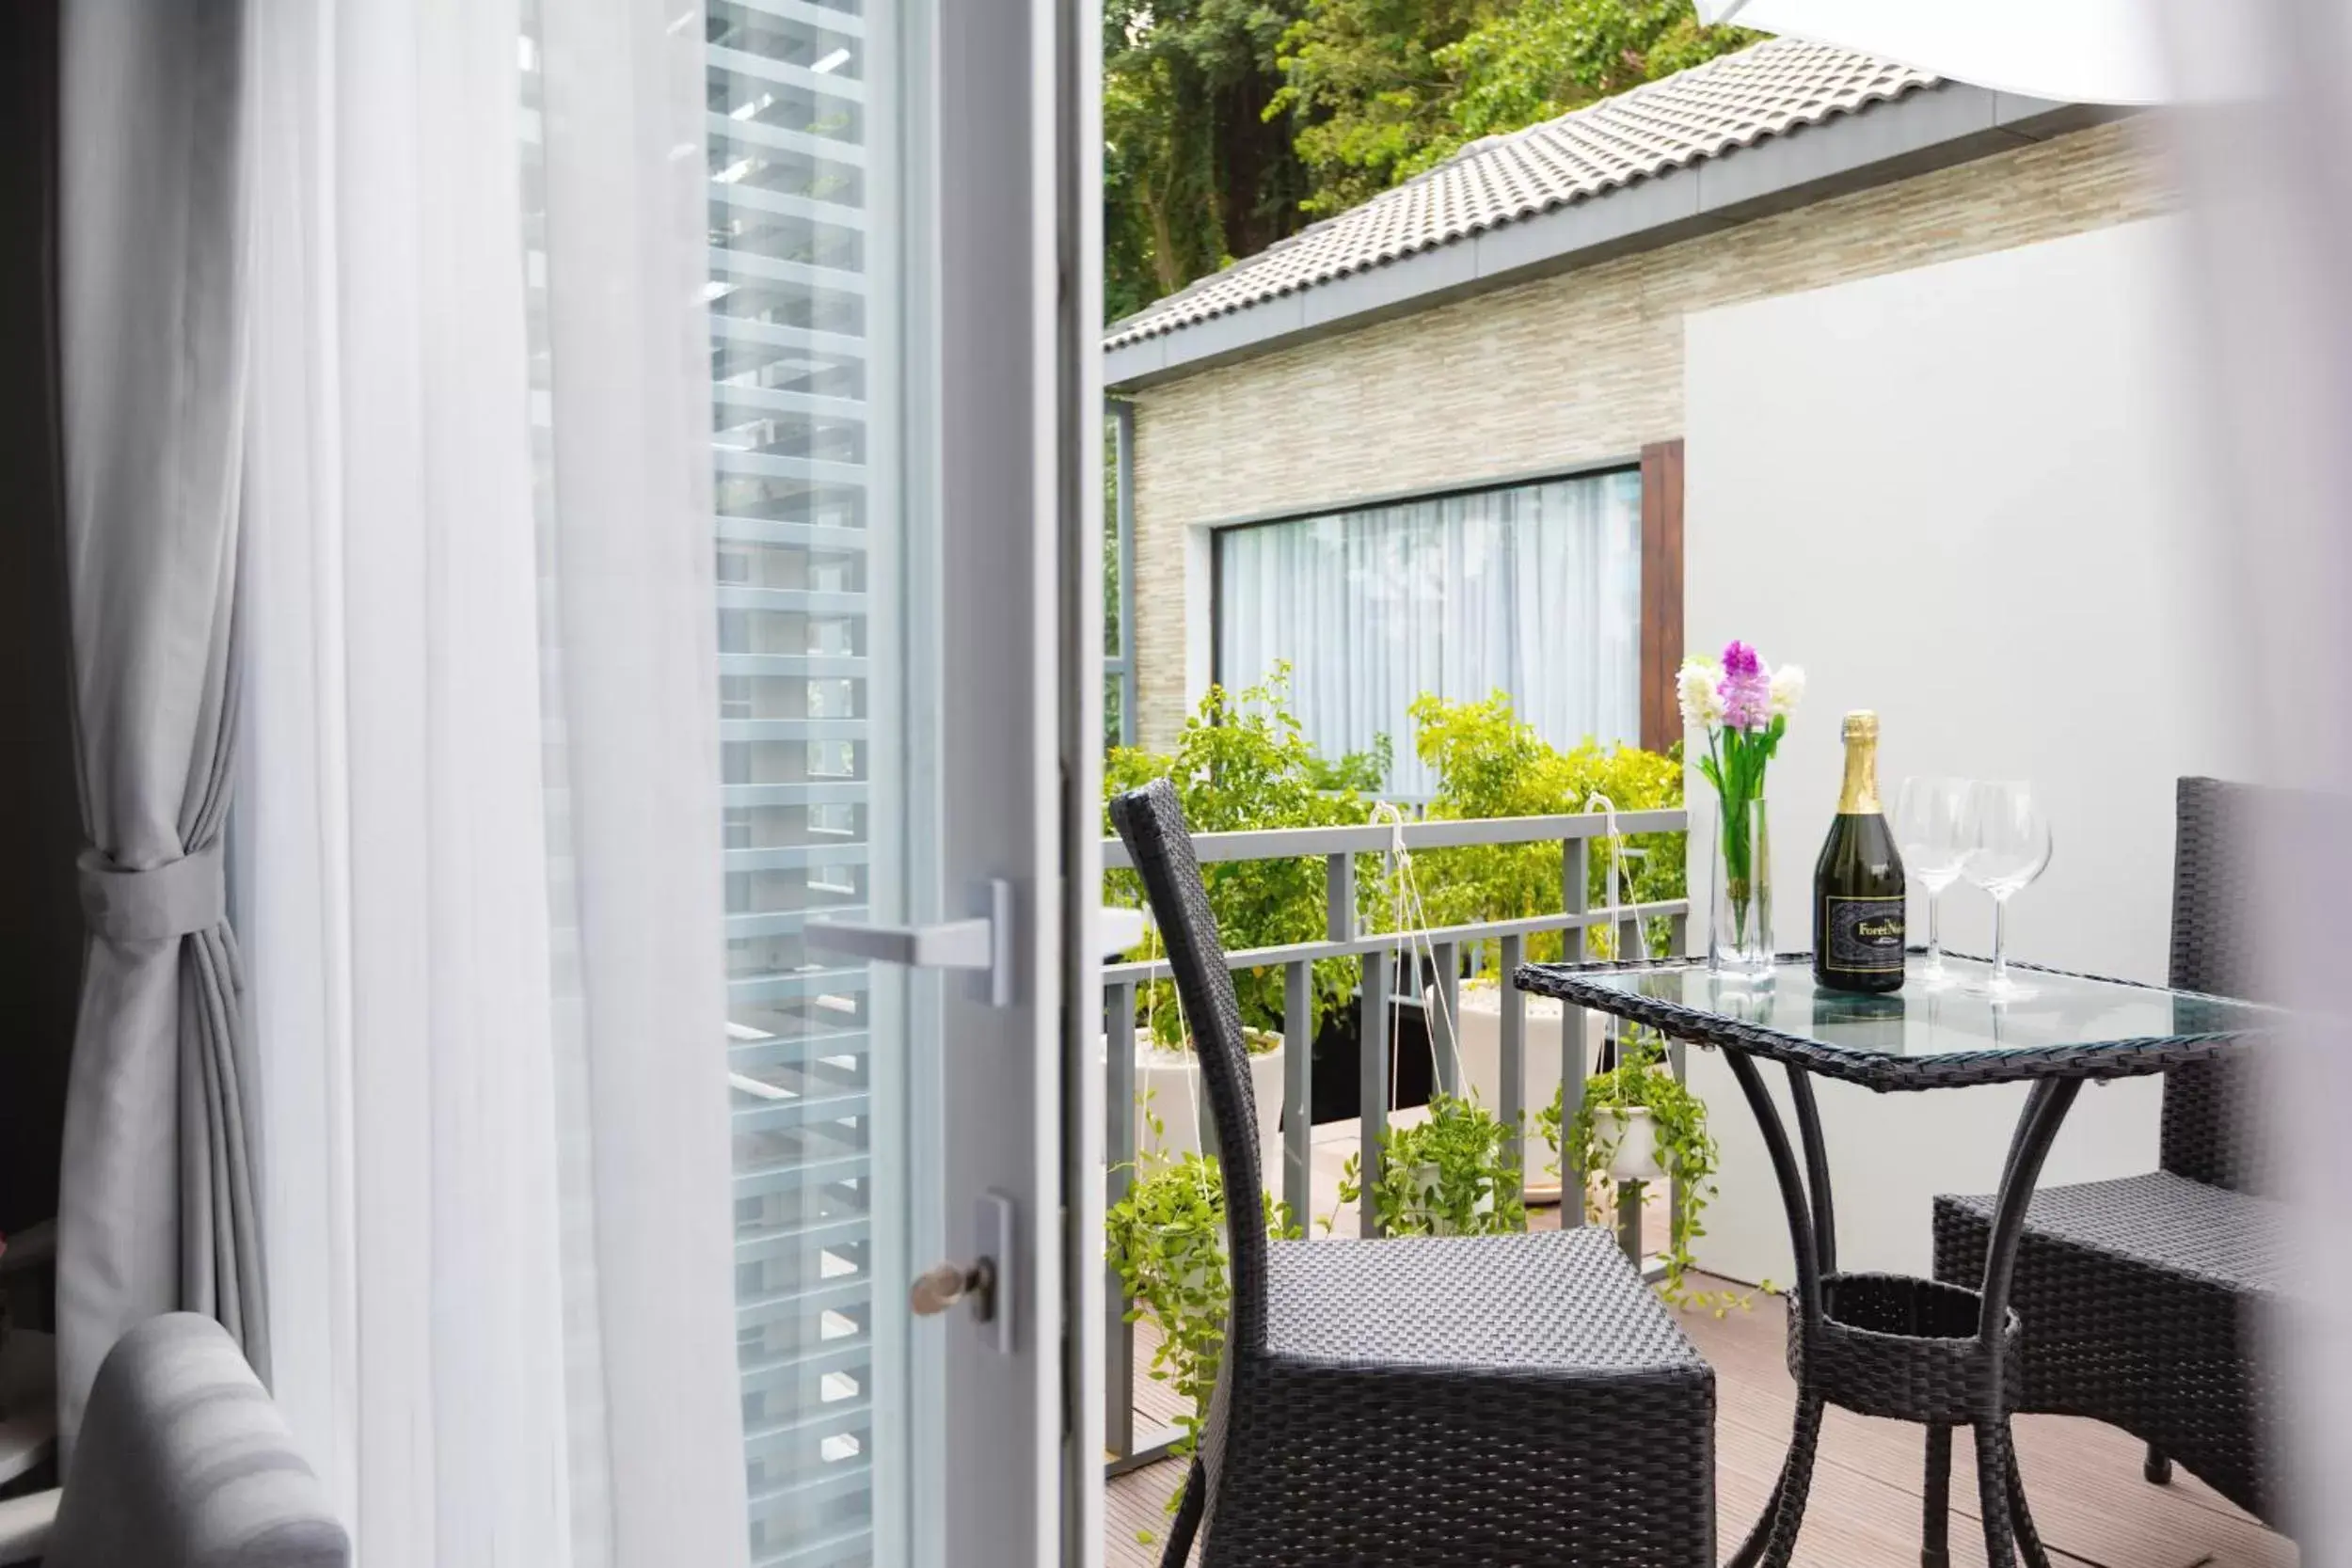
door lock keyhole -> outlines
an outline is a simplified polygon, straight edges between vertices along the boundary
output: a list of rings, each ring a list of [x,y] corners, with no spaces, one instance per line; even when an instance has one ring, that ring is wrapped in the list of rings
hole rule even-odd
[[[915,1277],[910,1291],[910,1305],[915,1315],[935,1316],[968,1299],[972,1305],[975,1321],[987,1323],[994,1316],[995,1265],[993,1259],[983,1257],[968,1267],[950,1262],[941,1264]]]

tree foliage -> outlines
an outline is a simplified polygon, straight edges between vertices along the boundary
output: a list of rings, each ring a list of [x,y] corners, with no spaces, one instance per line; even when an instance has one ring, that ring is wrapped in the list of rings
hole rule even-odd
[[[1477,28],[1445,52],[1441,62],[1457,85],[1450,111],[1456,136],[1454,145],[1429,150],[1422,167],[1440,160],[1461,144],[1535,124],[1752,44],[1764,35],[1739,27],[1701,25],[1689,0],[1526,0]]]
[[[1503,13],[1503,0],[1306,0],[1305,15],[1284,34],[1280,61],[1285,82],[1272,107],[1297,119],[1295,144],[1311,185],[1301,206],[1311,214],[1331,214],[1350,208],[1438,160],[1461,141],[1451,114],[1456,89],[1446,58],[1482,24]]]
[[[1758,34],[1697,24],[1690,0],[1105,0],[1104,69],[1105,307],[1113,321],[1295,232],[1314,215],[1339,212],[1431,166],[1480,137],[1516,130],[1749,43]]]
[[[1754,42],[1760,35],[1740,28],[1702,26],[1690,0],[1307,0],[1306,13],[1284,36],[1281,58],[1286,84],[1270,107],[1299,119],[1296,144],[1312,185],[1304,203],[1310,212],[1338,212],[1443,161],[1471,141],[1534,124]]]
[[[1104,0],[1104,76],[1105,314],[1115,321],[1240,257],[1253,254],[1299,228],[1306,183],[1287,115],[1268,113],[1283,84],[1278,61],[1280,40],[1303,13],[1304,0]]]

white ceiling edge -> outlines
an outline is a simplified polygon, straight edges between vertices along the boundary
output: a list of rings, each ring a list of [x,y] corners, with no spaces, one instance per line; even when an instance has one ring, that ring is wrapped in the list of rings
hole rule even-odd
[[[1996,91],[2073,103],[2139,105],[2177,102],[2181,95],[2168,69],[2163,10],[2141,0],[1696,0],[1700,18],[1708,24],[1724,22],[1856,51]]]

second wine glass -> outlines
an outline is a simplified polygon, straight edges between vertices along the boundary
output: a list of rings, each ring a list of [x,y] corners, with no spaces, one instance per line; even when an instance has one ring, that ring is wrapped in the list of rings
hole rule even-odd
[[[1906,876],[1927,890],[1928,941],[1925,962],[1915,973],[1917,987],[1926,990],[1943,990],[1955,982],[1943,961],[1940,936],[1940,903],[1942,893],[1959,878],[1970,845],[1963,834],[1969,782],[1952,777],[1907,777],[1900,785],[1894,826]]]
[[[2013,980],[2006,963],[2006,907],[2009,899],[2038,878],[2049,863],[2053,848],[2050,828],[2032,785],[2024,782],[1979,782],[1968,786],[1963,832],[1966,847],[1961,873],[1973,884],[1986,891],[1994,901],[1994,953],[1992,972],[1976,989],[1999,1002],[2034,995],[2034,989]]]

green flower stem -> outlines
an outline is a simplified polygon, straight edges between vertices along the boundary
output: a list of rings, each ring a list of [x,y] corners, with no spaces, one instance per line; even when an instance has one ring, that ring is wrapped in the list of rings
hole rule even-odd
[[[1735,942],[1743,946],[1748,941],[1754,891],[1753,806],[1764,798],[1767,768],[1787,728],[1786,715],[1775,715],[1763,729],[1711,728],[1708,736],[1708,752],[1697,765],[1717,793],[1719,808],[1719,845],[1724,866],[1726,892],[1732,907]]]

